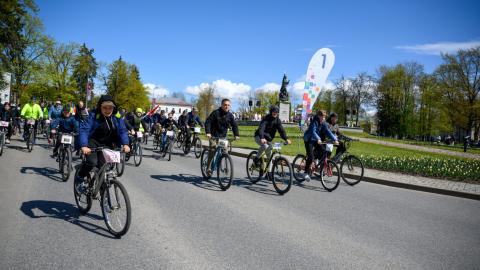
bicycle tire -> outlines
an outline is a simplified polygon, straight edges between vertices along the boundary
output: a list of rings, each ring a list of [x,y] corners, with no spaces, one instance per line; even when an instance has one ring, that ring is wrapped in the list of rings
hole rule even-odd
[[[116,168],[117,176],[119,177],[123,175],[125,168],[126,158],[126,154],[123,152],[121,152],[121,162],[116,164]]]
[[[188,142],[185,142],[184,146],[183,144],[183,149],[184,155],[188,155],[190,151],[191,146],[190,145]]]
[[[204,149],[202,152],[200,160],[200,166],[202,175],[204,180],[207,180],[211,178],[211,176],[209,176],[206,174],[206,170],[208,158],[208,154],[209,150],[208,149]]]
[[[196,158],[200,158],[202,150],[202,142],[200,138],[195,138],[194,143],[194,150],[195,156]]]
[[[184,136],[183,133],[181,133],[177,136],[176,141],[176,148],[179,148],[179,150],[182,146],[184,140]]]
[[[81,166],[79,166],[76,171],[73,183],[75,201],[80,213],[84,214],[88,213],[92,206],[92,199],[90,195],[88,194],[87,189],[88,183],[92,181],[95,181],[97,175],[95,169],[91,172],[89,176],[88,175],[89,180],[87,181],[78,177],[79,169],[80,171]],[[80,200],[82,196],[84,196],[86,201],[85,202],[86,205],[84,206],[80,204]],[[84,191],[80,192],[81,186],[79,186],[83,184],[84,186]],[[92,175],[93,173],[93,177],[92,179]]]
[[[322,167],[318,170],[320,173],[320,178],[322,186],[328,191],[331,192],[337,188],[339,184],[340,180],[340,175],[341,175],[338,167],[336,163],[330,160],[327,161],[327,166],[324,166],[323,162],[318,165]],[[335,174],[334,170],[335,172],[336,170],[336,176]]]
[[[292,165],[293,175],[296,181],[300,183],[304,181],[305,179],[305,170],[306,156],[302,154],[297,154],[294,159]]]
[[[168,161],[171,161],[171,157],[172,155],[174,142],[172,141],[170,141],[168,145]]]
[[[254,184],[261,180],[263,175],[261,168],[258,168],[254,163],[254,157],[258,156],[257,155],[257,151],[251,151],[247,158],[246,165],[247,176],[252,183]],[[255,171],[258,171],[258,176],[256,176],[252,173]]]
[[[137,167],[140,166],[140,165],[142,161],[142,148],[139,142],[136,143],[136,148],[135,153],[133,157],[134,161],[134,165]]]
[[[123,236],[128,232],[131,222],[131,207],[129,197],[127,192],[125,188],[121,182],[116,180],[111,180],[110,185],[104,184],[105,186],[102,190],[101,198],[100,203],[105,223],[108,229],[114,236],[119,237]],[[125,224],[118,229],[112,226],[111,212],[109,211],[115,210],[114,208],[120,209],[125,207],[126,213],[126,217]],[[118,192],[121,192],[123,196],[125,205],[124,207],[118,206],[112,206],[112,198],[110,198],[112,193],[115,195],[116,203],[119,203],[118,198]],[[110,187],[114,187],[112,191],[110,191]],[[105,196],[109,196],[108,198]]]
[[[349,185],[353,186],[357,184],[361,181],[363,180],[364,172],[364,168],[363,164],[359,158],[353,155],[349,155],[343,159],[340,165],[340,170],[343,181]],[[352,175],[353,167],[354,167],[353,163],[358,164],[356,165],[360,167],[360,171],[358,174]],[[348,171],[349,169],[349,174],[344,174],[344,165]]]
[[[231,158],[227,153],[223,153],[220,157],[218,161],[217,172],[217,180],[221,189],[225,191],[229,189],[233,181],[233,172],[234,172],[232,159]],[[225,173],[225,177],[224,178],[220,176],[220,172]]]
[[[3,154],[4,147],[5,143],[5,133],[1,133],[3,134],[0,134],[0,156],[4,155]]]
[[[290,190],[292,182],[292,174],[293,174],[291,165],[286,158],[282,157],[277,157],[273,163],[271,180],[274,187],[278,194],[282,195],[286,193]],[[282,177],[284,181],[278,181],[276,180],[281,177]],[[286,169],[288,170],[288,173],[285,173]]]

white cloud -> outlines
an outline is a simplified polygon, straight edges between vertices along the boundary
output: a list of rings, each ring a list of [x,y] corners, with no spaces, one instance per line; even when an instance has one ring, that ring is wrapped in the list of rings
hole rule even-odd
[[[459,50],[463,49],[463,50],[472,48],[480,46],[480,41],[471,41],[467,42],[441,42],[426,44],[422,44],[403,46],[397,46],[394,48],[407,51],[419,54],[436,55],[440,55],[442,53],[455,53]]]
[[[276,83],[270,82],[272,83],[267,83],[263,85],[262,86],[257,88],[256,90],[263,90],[269,92],[279,91],[281,87],[282,86]]]
[[[198,95],[200,91],[208,87],[214,87],[216,92],[214,93],[221,98],[239,99],[243,99],[248,98],[250,92],[252,88],[251,86],[243,83],[235,83],[229,80],[221,79],[215,81],[211,83],[202,83],[196,86],[188,86],[185,90],[186,94]]]
[[[169,96],[170,95],[170,91],[166,88],[162,86],[156,85],[152,83],[147,83],[143,85],[147,90],[149,93],[150,98],[161,98],[165,96]]]

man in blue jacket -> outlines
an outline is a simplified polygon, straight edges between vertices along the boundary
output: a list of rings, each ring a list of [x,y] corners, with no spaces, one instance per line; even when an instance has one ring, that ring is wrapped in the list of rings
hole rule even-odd
[[[304,135],[304,142],[307,156],[305,170],[305,180],[310,181],[311,165],[314,159],[314,154],[325,150],[321,147],[322,139],[325,140],[327,136],[333,141],[335,141],[334,144],[338,144],[337,137],[331,132],[327,123],[325,120],[327,113],[323,110],[319,110],[312,120],[307,130]]]
[[[52,124],[52,128],[56,129],[59,133],[57,134],[64,133],[74,133],[72,132],[78,133],[79,126],[78,123],[75,118],[71,115],[69,106],[64,106],[63,109],[61,118],[55,120]],[[53,150],[53,157],[55,157],[59,154],[57,152],[59,147],[61,144],[61,138],[59,137],[56,142],[56,144]]]
[[[101,147],[101,146],[111,148],[122,147],[124,152],[126,153],[130,152],[128,134],[124,121],[117,112],[117,106],[110,95],[102,95],[98,102],[97,108],[90,113],[86,121],[80,123],[80,132],[79,137],[81,150],[83,154],[87,156],[86,162],[83,163],[78,175],[81,178],[85,178],[95,166],[100,167],[104,164],[104,158],[98,158],[97,155],[102,153],[92,152],[90,148]]]

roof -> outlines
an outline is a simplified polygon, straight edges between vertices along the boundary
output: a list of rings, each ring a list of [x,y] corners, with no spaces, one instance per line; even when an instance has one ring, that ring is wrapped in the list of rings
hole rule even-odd
[[[183,100],[179,98],[161,98],[156,100],[156,104],[165,105],[169,105],[186,106],[192,106],[192,104],[188,103]]]

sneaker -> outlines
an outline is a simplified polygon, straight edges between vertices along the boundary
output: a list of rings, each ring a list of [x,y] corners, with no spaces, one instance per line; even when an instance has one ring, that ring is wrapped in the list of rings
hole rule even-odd
[[[307,180],[305,181],[310,182],[311,178],[309,174],[306,174],[304,178],[304,180]]]
[[[6,139],[5,142],[5,144],[10,144],[10,140],[8,139]]]
[[[209,178],[212,174],[212,170],[210,169],[208,169],[206,173],[206,174]]]

